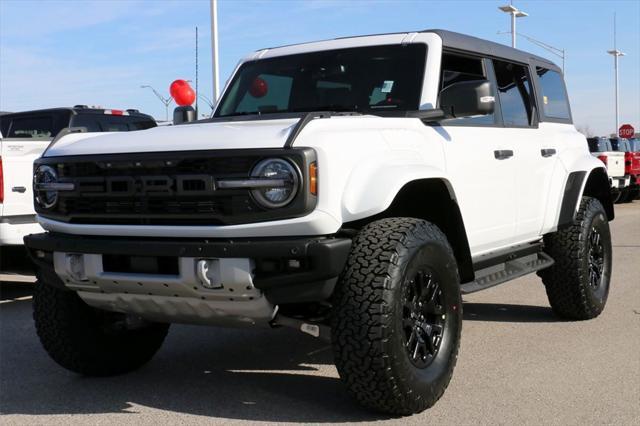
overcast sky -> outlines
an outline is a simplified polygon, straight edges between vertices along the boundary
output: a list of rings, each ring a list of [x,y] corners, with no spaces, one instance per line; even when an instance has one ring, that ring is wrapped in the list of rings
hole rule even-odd
[[[114,108],[137,108],[160,119],[164,118],[164,108],[149,89],[140,89],[140,84],[151,84],[167,95],[170,82],[176,78],[195,79],[195,26],[199,26],[200,66],[200,93],[211,98],[211,59],[209,23],[209,0],[175,1],[136,1],[114,0],[88,1],[54,1],[0,0],[0,110],[13,111],[80,104],[91,104]],[[508,1],[365,1],[283,0],[261,1],[219,0],[221,81],[226,81],[240,57],[260,48],[343,36],[440,28],[456,31],[507,44],[511,36],[496,34],[509,29],[509,18],[496,8]],[[621,120],[640,128],[640,0],[600,1],[561,0],[514,1],[517,7],[529,13],[530,17],[518,19],[518,31],[552,45],[567,49],[566,75],[576,126],[590,128],[595,135],[609,133],[614,129],[613,59],[605,52],[613,47],[613,12],[618,14],[618,47],[628,55],[620,59],[620,88]],[[549,58],[560,64],[560,59],[520,37],[518,47]],[[209,111],[208,107],[201,102],[201,111]]]

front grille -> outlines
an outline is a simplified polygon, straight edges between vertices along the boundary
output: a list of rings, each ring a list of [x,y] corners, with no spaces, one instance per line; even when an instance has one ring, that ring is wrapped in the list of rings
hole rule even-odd
[[[310,204],[303,191],[287,206],[281,209],[267,210],[258,204],[247,189],[220,189],[215,187],[215,182],[220,179],[248,178],[254,165],[263,159],[276,156],[285,157],[298,164],[301,170],[305,170],[309,150],[290,150],[253,150],[181,152],[48,158],[39,160],[39,164],[45,163],[56,168],[59,182],[74,182],[76,190],[67,192],[58,192],[58,203],[50,209],[35,208],[41,215],[70,223],[87,224],[156,225],[226,225],[279,219],[299,216],[307,212]]]

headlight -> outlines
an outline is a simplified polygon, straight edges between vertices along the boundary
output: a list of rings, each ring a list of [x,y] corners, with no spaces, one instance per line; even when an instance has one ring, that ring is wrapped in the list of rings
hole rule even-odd
[[[36,170],[34,174],[34,190],[35,200],[38,205],[44,209],[48,209],[52,207],[57,203],[58,197],[58,191],[51,189],[42,189],[48,187],[53,188],[57,182],[57,174],[54,168],[46,165],[41,165]]]
[[[288,161],[283,159],[273,158],[275,159],[265,159],[258,163],[251,172],[251,177],[255,179],[261,179],[267,182],[273,179],[273,186],[267,184],[263,187],[253,189],[252,194],[259,204],[268,208],[277,208],[282,207],[291,202],[298,192],[300,179],[298,169]]]

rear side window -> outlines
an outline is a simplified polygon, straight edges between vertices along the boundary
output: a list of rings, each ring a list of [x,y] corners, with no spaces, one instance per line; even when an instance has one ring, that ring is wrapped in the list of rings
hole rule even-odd
[[[498,94],[504,122],[504,126],[521,127],[531,126],[533,123],[534,102],[532,96],[532,90],[530,78],[528,70],[526,66],[511,63],[497,60],[493,61],[497,83]]]
[[[444,89],[449,86],[455,83],[467,81],[488,80],[483,64],[482,59],[477,57],[470,57],[454,54],[444,53],[442,59],[441,73],[440,80],[440,90]],[[495,121],[495,115],[492,114],[475,117],[454,118],[442,121],[443,124],[462,124],[471,126],[481,124],[493,124]]]
[[[562,76],[558,72],[540,67],[536,67],[536,72],[538,76],[539,85],[542,93],[542,106],[544,115],[548,117],[568,120],[571,118],[567,94]]]

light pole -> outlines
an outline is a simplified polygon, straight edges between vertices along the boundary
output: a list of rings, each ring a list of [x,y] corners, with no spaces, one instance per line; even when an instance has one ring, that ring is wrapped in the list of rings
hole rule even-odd
[[[213,86],[213,101],[216,102],[219,96],[219,75],[218,52],[218,37],[217,6],[217,0],[210,0],[211,18],[211,34],[212,56],[212,64]]]
[[[614,13],[614,50],[608,50],[607,53],[612,55],[614,58],[615,87],[615,130],[614,134],[617,135],[619,127],[619,103],[618,98],[619,94],[618,83],[618,58],[626,54],[617,49],[616,42],[616,18]]]
[[[144,88],[150,88],[158,99],[164,104],[165,108],[165,121],[168,121],[168,107],[170,103],[171,103],[173,99],[172,97],[166,98],[161,95],[156,89],[149,85],[142,85],[139,87]]]
[[[526,17],[528,14],[520,10],[515,7],[511,4],[499,7],[500,10],[511,15],[511,29],[512,47],[515,48],[516,46],[516,18]]]

